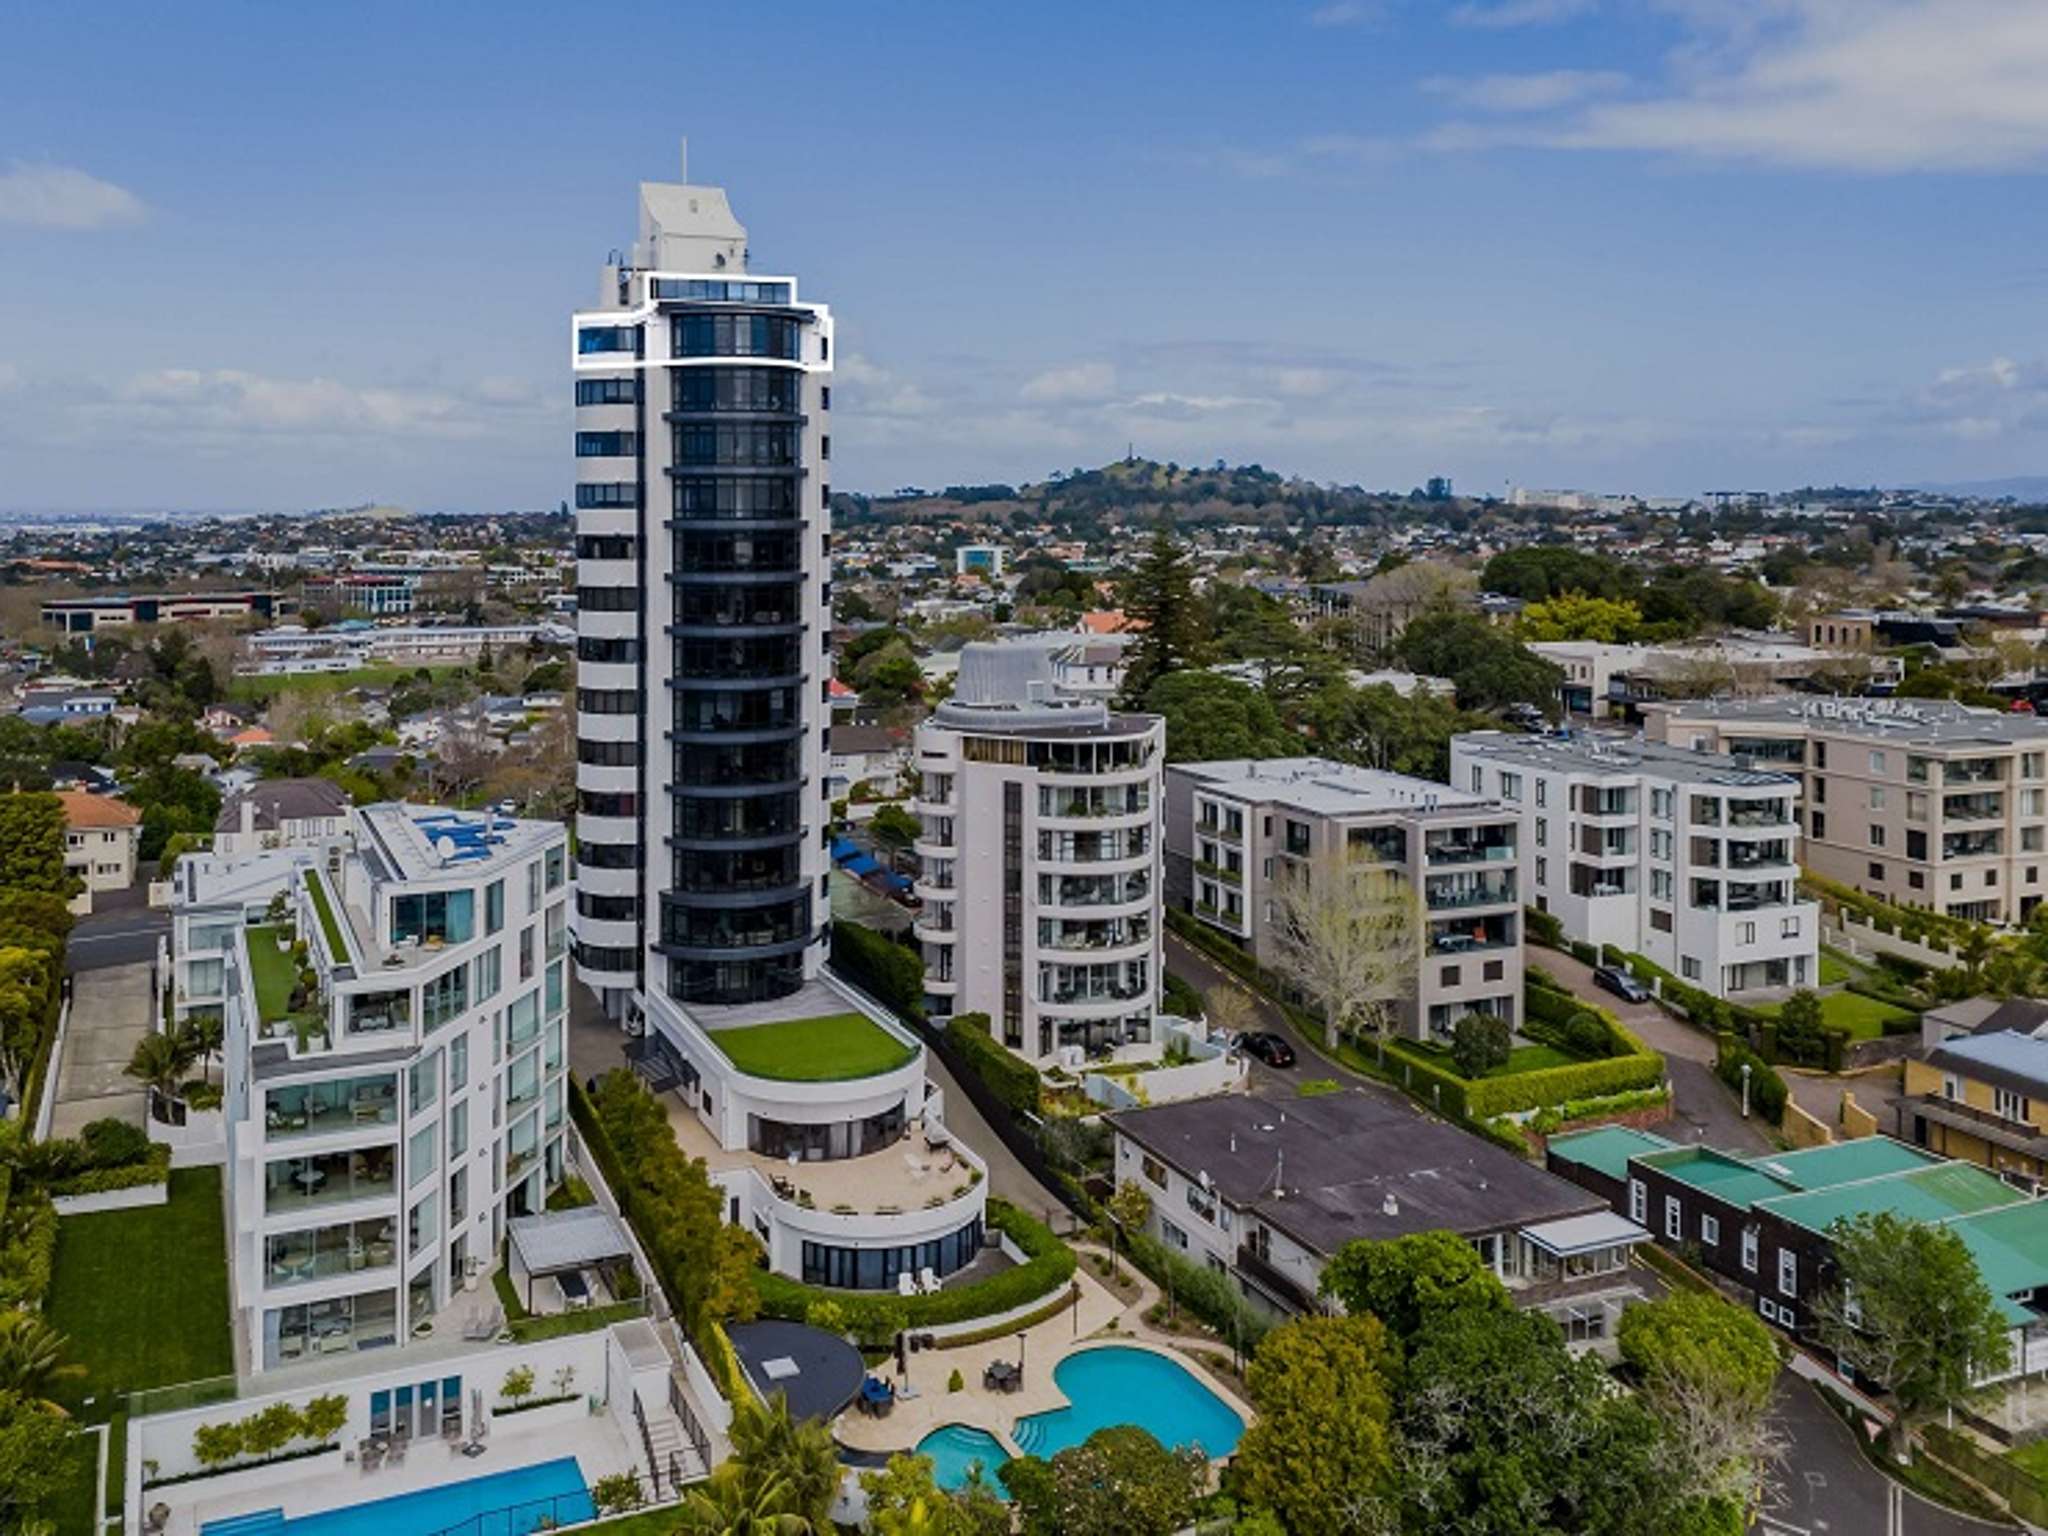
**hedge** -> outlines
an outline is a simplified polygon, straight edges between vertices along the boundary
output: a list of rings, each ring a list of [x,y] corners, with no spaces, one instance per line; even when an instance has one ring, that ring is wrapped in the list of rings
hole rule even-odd
[[[951,1349],[969,1347],[998,1339],[1012,1337],[1019,1332],[1049,1320],[1077,1304],[1078,1287],[1071,1282],[1059,1295],[1031,1313],[997,1325],[964,1333],[944,1336],[933,1340],[936,1349]]]
[[[1528,941],[1553,949],[1562,949],[1565,943],[1563,924],[1556,914],[1525,906],[1523,910],[1525,936]]]
[[[976,1076],[1013,1115],[1036,1115],[1039,1111],[1042,1080],[1037,1069],[992,1039],[988,1014],[970,1013],[952,1016],[946,1027],[946,1039],[960,1052]]]
[[[58,1234],[58,1217],[50,1200],[37,1191],[23,1191],[12,1198],[4,1228],[0,1228],[0,1306],[40,1304],[50,1285]]]
[[[1123,1247],[1134,1264],[1163,1288],[1171,1285],[1173,1299],[1228,1339],[1233,1336],[1246,1351],[1255,1347],[1273,1324],[1253,1309],[1223,1272],[1187,1260],[1141,1230],[1126,1233]]]
[[[924,967],[919,953],[884,934],[841,918],[831,925],[831,965],[888,1006],[907,1017],[923,1019]]]
[[[162,1143],[153,1145],[143,1161],[117,1166],[90,1169],[48,1184],[48,1192],[54,1196],[76,1196],[106,1193],[147,1185],[166,1183],[170,1174],[171,1146]]]
[[[990,1198],[986,1210],[987,1224],[1011,1239],[1026,1256],[1026,1262],[985,1279],[930,1295],[899,1297],[891,1293],[864,1293],[815,1287],[764,1269],[753,1272],[763,1317],[803,1321],[814,1303],[829,1301],[853,1312],[869,1311],[875,1335],[893,1335],[897,1328],[918,1328],[963,1321],[1004,1312],[1033,1303],[1071,1280],[1077,1264],[1073,1252],[1045,1226],[1003,1201]]]
[[[1783,1077],[1746,1043],[1730,1032],[1722,1031],[1717,1037],[1716,1075],[1733,1090],[1739,1093],[1742,1087],[1742,1066],[1746,1063],[1750,1068],[1750,1094],[1757,1107],[1773,1125],[1781,1125],[1789,1091]]]

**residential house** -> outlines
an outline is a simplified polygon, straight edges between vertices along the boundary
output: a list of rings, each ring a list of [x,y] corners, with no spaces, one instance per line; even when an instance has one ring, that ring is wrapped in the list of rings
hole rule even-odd
[[[2048,1179],[2048,1039],[2027,1028],[1989,1028],[1936,1043],[1924,1060],[1906,1060],[1903,1096],[1893,1102],[1898,1136],[1917,1145],[1989,1168],[2013,1182],[2038,1190]],[[2033,999],[2016,999],[2014,1012],[2035,1018],[2039,1030],[2048,1006]]]
[[[125,890],[134,885],[141,832],[141,811],[112,795],[65,789],[56,793],[66,816],[65,870],[82,881],[82,891],[73,904],[78,911],[90,913],[95,893]]]
[[[224,801],[216,822],[213,852],[226,858],[273,848],[319,846],[344,834],[351,798],[340,786],[324,778],[265,779]]]

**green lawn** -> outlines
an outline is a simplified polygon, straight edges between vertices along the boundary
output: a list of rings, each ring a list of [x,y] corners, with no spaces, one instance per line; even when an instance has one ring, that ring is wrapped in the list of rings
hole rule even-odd
[[[296,969],[288,951],[279,950],[276,943],[277,928],[268,924],[248,928],[246,937],[251,976],[261,1018],[266,1023],[281,1021],[289,1016],[291,996],[297,981]]]
[[[915,1052],[861,1013],[847,1013],[710,1031],[710,1038],[740,1071],[761,1078],[788,1081],[840,1081],[873,1076],[902,1066]]]
[[[1825,995],[1822,1000],[1824,1026],[1842,1028],[1848,1032],[1852,1040],[1875,1039],[1883,1035],[1885,1021],[1911,1018],[1910,1012],[1879,1000],[1851,992],[1844,991]],[[1765,1017],[1776,1017],[1782,1004],[1767,1004],[1754,1010]]]
[[[1834,949],[1823,946],[1819,952],[1818,979],[1820,986],[1831,986],[1846,983],[1861,973]]]
[[[2003,1453],[2005,1458],[2036,1478],[2048,1482],[2048,1441],[2036,1441]]]
[[[68,1337],[67,1356],[85,1368],[84,1377],[60,1384],[59,1398],[88,1423],[104,1419],[128,1392],[231,1374],[234,1368],[220,1171],[211,1167],[171,1171],[167,1205],[63,1217],[45,1310],[52,1325]]]
[[[1583,1059],[1548,1045],[1514,1046],[1506,1063],[1485,1073],[1486,1077],[1501,1077],[1577,1064]]]
[[[98,1483],[98,1436],[82,1431],[71,1440],[66,1451],[66,1481],[56,1494],[40,1508],[41,1516],[54,1522],[56,1536],[101,1536],[101,1493]]]
[[[307,870],[306,876],[309,893],[329,948],[338,963],[349,963],[353,957],[342,925],[325,888],[325,882],[317,870]]]

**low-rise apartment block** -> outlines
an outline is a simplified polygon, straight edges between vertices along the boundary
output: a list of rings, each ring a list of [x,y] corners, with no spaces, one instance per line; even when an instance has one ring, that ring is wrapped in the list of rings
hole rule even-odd
[[[1648,736],[1686,749],[1729,754],[1758,768],[1805,773],[1800,861],[1809,871],[1891,902],[1983,922],[2024,922],[2048,891],[2048,719],[1939,701],[1778,697],[1673,702],[1646,710]]]
[[[1165,723],[1159,716],[1114,713],[1102,699],[1059,695],[1048,646],[1028,641],[965,646],[954,693],[917,732],[922,912],[916,927],[926,965],[927,1010],[935,1017],[985,1012],[995,1039],[1036,1064],[1051,1065],[1070,1049],[1097,1054],[1150,1039],[1161,984],[1159,811]]]
[[[1795,853],[1800,776],[1742,767],[1732,757],[1659,744],[1580,735],[1567,738],[1487,731],[1460,735],[1451,744],[1451,777],[1455,786],[1496,799],[1520,816],[1519,860],[1525,901],[1557,917],[1571,938],[1634,952],[1714,995],[1733,998],[1754,990],[1812,985],[1818,978],[1818,905],[1798,899]]]
[[[1608,1338],[1624,1304],[1641,1294],[1628,1275],[1629,1249],[1650,1236],[1641,1226],[1613,1212],[1602,1198],[1380,1092],[1350,1091],[1277,1103],[1245,1097],[1218,1097],[1112,1114],[1115,1180],[1138,1185],[1152,1200],[1146,1231],[1169,1249],[1230,1277],[1249,1300],[1277,1315],[1318,1312],[1320,1275],[1329,1258],[1353,1239],[1383,1240],[1428,1231],[1450,1231],[1472,1244],[1522,1305],[1554,1316],[1574,1343]]]
[[[1905,1061],[1904,1095],[1894,1102],[1898,1136],[1917,1145],[1988,1168],[2009,1180],[2037,1190],[2048,1177],[2048,1041],[2027,1028],[1991,1028],[1942,1041],[1922,1059]],[[2014,1002],[2039,1017],[2043,1005],[2018,998]]]
[[[1399,1030],[1411,1038],[1447,1039],[1465,1014],[1484,1013],[1518,1024],[1523,975],[1519,814],[1496,800],[1433,782],[1316,758],[1177,763],[1165,769],[1168,892],[1176,904],[1240,944],[1263,966],[1276,964],[1273,899],[1276,880],[1311,878],[1319,862],[1354,852],[1366,852],[1403,876],[1421,894],[1420,954],[1414,995],[1401,1001]]]
[[[115,595],[47,600],[41,607],[41,624],[71,634],[89,634],[101,628],[144,623],[169,623],[259,618],[268,619],[289,610],[290,604],[273,591]]]
[[[389,802],[353,811],[345,834],[326,843],[231,857],[189,854],[174,871],[174,1009],[179,1018],[222,1017],[232,1302],[249,1369],[263,1372],[317,1357],[395,1345],[427,1332],[470,1280],[493,1267],[512,1220],[542,1212],[567,1163],[567,829],[562,826]]]

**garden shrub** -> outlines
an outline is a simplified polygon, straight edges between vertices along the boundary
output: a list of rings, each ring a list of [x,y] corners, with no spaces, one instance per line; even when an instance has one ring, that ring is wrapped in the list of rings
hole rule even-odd
[[[993,1040],[987,1013],[969,1013],[954,1015],[946,1025],[946,1039],[961,1055],[970,1069],[989,1090],[1014,1115],[1037,1115],[1040,1108],[1041,1079],[1037,1069]]]
[[[1728,1086],[1739,1094],[1742,1087],[1742,1068],[1746,1063],[1750,1069],[1749,1090],[1753,1106],[1773,1125],[1781,1124],[1789,1092],[1782,1076],[1743,1041],[1725,1030],[1718,1038],[1716,1073]]]
[[[1564,932],[1562,922],[1555,914],[1530,907],[1524,907],[1524,930],[1527,941],[1554,949],[1564,947]]]
[[[918,953],[888,936],[842,918],[831,925],[831,965],[893,1010],[915,1020],[923,1017],[924,966]]]

